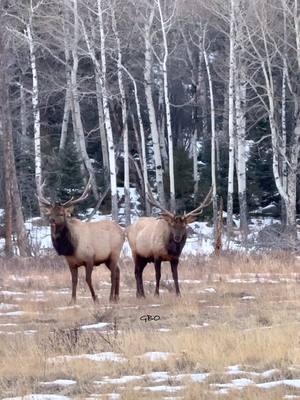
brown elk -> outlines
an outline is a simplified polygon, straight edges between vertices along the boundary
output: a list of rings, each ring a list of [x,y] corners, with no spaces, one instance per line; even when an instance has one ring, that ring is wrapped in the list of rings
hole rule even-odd
[[[123,230],[118,224],[112,221],[84,222],[72,217],[74,205],[86,199],[88,195],[90,184],[90,180],[82,195],[76,199],[72,198],[64,203],[52,203],[43,196],[41,189],[38,195],[41,209],[44,214],[48,216],[51,228],[51,235],[53,246],[58,254],[65,257],[69,266],[72,278],[72,303],[76,303],[76,291],[78,280],[78,268],[85,265],[86,275],[86,281],[89,287],[93,299],[96,303],[98,300],[92,284],[92,275],[93,267],[104,263],[111,272],[111,284],[110,301],[118,301],[119,295],[120,271],[118,265],[119,256],[125,239]]]
[[[159,289],[161,274],[161,261],[169,261],[171,265],[171,269],[177,295],[181,295],[178,282],[178,273],[177,269],[181,253],[186,241],[187,235],[187,225],[194,221],[198,215],[202,213],[204,207],[208,206],[211,201],[212,190],[210,190],[202,204],[191,212],[182,215],[178,215],[169,211],[163,207],[149,194],[149,202],[160,209],[162,213],[159,218],[149,217],[140,218],[137,222],[129,226],[127,230],[127,235],[132,252],[135,265],[135,275],[137,288],[136,297],[145,297],[142,274],[145,267],[149,262],[153,262],[155,267],[156,283],[155,295],[159,296]]]

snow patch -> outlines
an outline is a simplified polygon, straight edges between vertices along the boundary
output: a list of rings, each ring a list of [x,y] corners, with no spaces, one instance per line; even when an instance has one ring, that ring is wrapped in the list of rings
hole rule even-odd
[[[95,324],[85,325],[84,325],[79,328],[83,330],[96,329],[101,329],[106,327],[112,324],[105,322],[100,322]]]
[[[124,362],[127,360],[119,354],[118,353],[110,352],[101,352],[103,353],[90,354],[86,354],[70,356],[68,355],[52,357],[47,359],[48,362],[55,363],[62,363],[66,361],[78,360],[83,359],[99,362],[105,362],[103,361],[112,362]]]
[[[164,360],[167,360],[170,356],[174,354],[175,353],[165,352],[148,352],[140,356],[137,357],[142,358],[143,358],[148,360],[152,362]]]
[[[73,385],[77,383],[75,380],[63,379],[57,379],[57,380],[45,382],[40,382],[40,385],[47,386],[55,385],[62,386],[69,386]]]
[[[156,392],[164,391],[165,392],[169,392],[171,393],[179,391],[184,389],[186,387],[182,386],[172,386],[162,385],[160,386],[155,386],[143,387],[142,389],[147,391]]]

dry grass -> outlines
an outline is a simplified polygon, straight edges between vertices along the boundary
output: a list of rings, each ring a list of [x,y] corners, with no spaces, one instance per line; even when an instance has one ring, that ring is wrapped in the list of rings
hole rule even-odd
[[[181,396],[185,399],[210,399],[219,398],[220,384],[227,384],[237,378],[248,378],[257,383],[273,380],[298,378],[300,369],[299,316],[299,260],[291,255],[279,254],[255,256],[230,255],[219,258],[191,258],[182,261],[179,272],[183,297],[177,299],[171,290],[169,266],[163,266],[161,298],[153,297],[154,269],[148,266],[145,271],[145,286],[148,297],[144,300],[136,300],[132,264],[127,260],[122,260],[121,273],[121,302],[113,306],[108,303],[109,288],[109,273],[103,266],[95,270],[93,278],[100,298],[100,305],[93,305],[81,271],[77,308],[66,307],[70,298],[70,278],[68,269],[61,259],[54,258],[0,261],[2,272],[0,280],[0,302],[16,305],[8,310],[0,310],[0,393],[5,397],[35,393],[57,393],[76,398],[86,398],[93,393],[101,394],[116,392],[122,394],[122,400],[136,400],[142,396],[147,399],[157,399],[169,396]],[[229,399],[282,399],[285,394],[300,394],[298,389],[283,385],[269,389],[264,389],[251,385],[242,389],[231,388],[222,398]],[[96,361],[80,358],[51,362],[49,358],[67,355],[94,354],[92,353],[115,352],[126,358],[125,362]],[[69,387],[53,386],[47,388],[39,383],[60,378],[73,379],[78,383]],[[126,375],[143,375],[142,379],[119,385],[105,381],[104,377],[117,378]],[[169,352],[169,358],[152,361],[139,356],[152,351]],[[176,379],[177,374],[204,373],[210,374],[202,383],[192,382],[189,376]],[[167,371],[169,376],[166,382],[156,383],[147,376],[154,371]],[[110,322],[109,330],[81,330],[81,325]],[[152,392],[148,388],[157,385],[166,385],[170,388],[183,385],[183,389],[173,393],[164,391]],[[238,365],[245,372],[230,376],[226,372],[229,365]],[[139,317],[149,314],[161,316],[159,321],[142,322]],[[271,377],[264,377],[258,374],[269,369],[277,369]],[[8,311],[24,311],[21,315],[7,315]]]

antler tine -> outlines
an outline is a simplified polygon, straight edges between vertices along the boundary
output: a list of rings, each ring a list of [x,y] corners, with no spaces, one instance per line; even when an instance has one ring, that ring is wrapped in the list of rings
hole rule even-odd
[[[149,203],[153,206],[157,207],[158,208],[166,214],[172,217],[174,217],[174,214],[169,211],[165,208],[154,198],[150,185],[148,183],[148,188],[147,199]]]
[[[91,176],[90,176],[87,184],[84,190],[84,191],[80,197],[76,199],[73,197],[66,202],[62,204],[62,206],[67,207],[78,203],[84,200],[88,197],[90,188],[91,186]]]
[[[52,202],[51,204],[50,200],[46,199],[42,193],[44,187],[46,182],[46,180],[44,179],[41,185],[37,187],[37,193],[36,195],[40,204],[46,206],[52,206]]]
[[[212,197],[213,187],[211,187],[204,200],[199,207],[198,207],[190,212],[184,215],[187,217],[190,216],[196,216],[201,214],[204,208],[206,208],[212,201]]]

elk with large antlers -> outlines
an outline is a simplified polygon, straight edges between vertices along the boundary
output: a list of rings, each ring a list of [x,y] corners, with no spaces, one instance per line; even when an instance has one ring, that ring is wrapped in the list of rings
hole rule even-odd
[[[116,223],[112,221],[84,222],[72,217],[74,205],[84,200],[88,197],[90,186],[90,179],[82,195],[76,199],[72,198],[64,203],[54,203],[45,198],[42,194],[42,190],[43,184],[38,194],[41,211],[48,216],[51,228],[51,236],[53,245],[58,254],[65,257],[69,266],[72,278],[72,302],[76,303],[76,291],[78,280],[78,268],[85,265],[86,273],[86,281],[89,287],[93,299],[96,303],[98,300],[92,284],[92,275],[93,267],[104,263],[111,272],[111,284],[110,301],[117,301],[119,296],[120,271],[118,265],[119,256],[124,242],[124,233],[121,227]]]
[[[135,274],[137,289],[137,297],[145,297],[142,274],[145,267],[149,262],[153,262],[155,266],[156,284],[155,295],[159,295],[159,289],[161,274],[161,261],[169,261],[171,265],[172,274],[175,286],[176,294],[180,296],[180,291],[178,281],[178,273],[177,269],[181,253],[186,241],[187,235],[187,225],[195,221],[196,217],[202,213],[203,209],[211,203],[212,190],[210,190],[201,205],[187,214],[179,215],[172,213],[160,205],[154,198],[149,189],[148,201],[154,206],[160,209],[162,212],[159,218],[149,217],[140,218],[137,222],[129,226],[127,230],[127,235],[132,252],[135,265]]]

